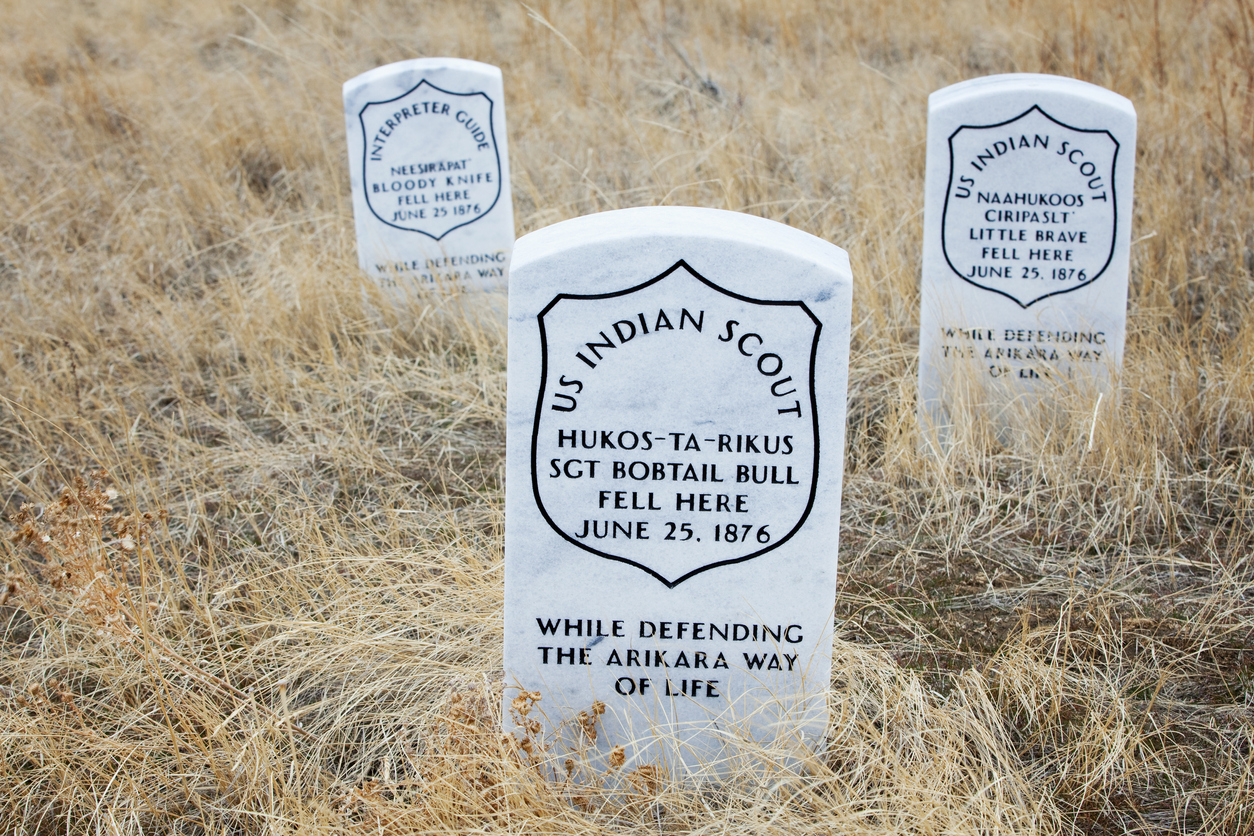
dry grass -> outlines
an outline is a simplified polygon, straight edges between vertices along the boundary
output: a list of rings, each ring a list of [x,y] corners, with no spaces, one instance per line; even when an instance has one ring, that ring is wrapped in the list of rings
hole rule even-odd
[[[1118,2],[801,2],[423,3],[1,2],[0,10],[0,481],[5,589],[0,595],[0,824],[4,833],[918,833],[1250,833],[1254,828],[1254,16],[1249,0]],[[563,777],[565,753],[499,739],[504,336],[489,324],[469,324],[438,298],[406,314],[376,314],[356,271],[338,84],[381,62],[446,53],[496,63],[505,70],[519,233],[604,208],[665,203],[724,207],[783,220],[849,249],[857,278],[845,519],[830,744],[792,775],[772,751],[752,751],[735,781],[692,786],[640,768],[623,778],[592,774],[574,757],[566,779],[546,783],[529,764],[546,758]],[[926,94],[963,78],[1003,71],[1046,71],[1082,77],[1131,97],[1140,117],[1129,344],[1121,397],[1099,410],[1071,403],[1010,450],[976,426],[943,463],[920,456],[913,401]]]

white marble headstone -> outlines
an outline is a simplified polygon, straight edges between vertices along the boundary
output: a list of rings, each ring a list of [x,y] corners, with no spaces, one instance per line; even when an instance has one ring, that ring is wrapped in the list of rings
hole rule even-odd
[[[1137,116],[1130,101],[1108,90],[1075,79],[1033,74],[1007,74],[971,80],[936,91],[929,98],[928,136],[920,331],[920,405],[925,428],[944,433],[966,408],[1015,405],[1026,408],[1066,389],[1095,397],[1109,387],[1121,364],[1125,333]]]
[[[385,287],[401,293],[435,285],[446,288],[504,288],[514,237],[514,226],[501,71],[497,67],[465,59],[431,58],[396,62],[367,72],[344,83],[343,90],[353,202],[360,266]]]
[[[846,252],[807,233],[753,216],[713,209],[662,207],[612,211],[556,224],[519,239],[510,281],[507,434],[505,625],[506,685],[542,693],[543,735],[562,734],[561,724],[598,700],[606,704],[598,750],[624,743],[629,764],[695,769],[724,763],[747,738],[803,749],[822,736],[827,714],[839,525],[851,307],[851,275]]]

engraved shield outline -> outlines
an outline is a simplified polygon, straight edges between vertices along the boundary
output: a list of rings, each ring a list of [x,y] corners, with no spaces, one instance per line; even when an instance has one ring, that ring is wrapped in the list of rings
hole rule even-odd
[[[499,201],[503,188],[499,148],[495,135],[494,124],[495,103],[486,93],[479,91],[468,93],[458,93],[440,88],[424,78],[415,85],[397,96],[387,100],[366,102],[359,112],[359,123],[362,129],[363,142],[362,161],[362,188],[368,206],[372,214],[381,222],[393,228],[408,232],[419,233],[438,241],[453,231],[478,221],[488,215]],[[488,102],[488,132],[491,137],[493,151],[496,163],[497,183],[497,192],[491,204],[483,212],[471,219],[450,228],[437,237],[424,230],[401,226],[388,221],[376,211],[371,201],[366,172],[369,152],[369,132],[364,120],[365,113],[370,107],[389,105],[412,94],[424,85],[446,95],[466,98],[480,96]]]
[[[959,278],[972,285],[1008,298],[1024,309],[1044,299],[1077,290],[1091,284],[1105,272],[1111,262],[1118,235],[1118,201],[1115,175],[1120,147],[1120,143],[1108,129],[1088,129],[1071,126],[1053,117],[1042,109],[1037,103],[1015,117],[998,123],[985,125],[961,125],[948,137],[949,163],[949,172],[942,215],[940,233],[942,250],[948,265]],[[1110,181],[1112,222],[1110,250],[1102,266],[1092,277],[1074,286],[1038,296],[1025,304],[1016,297],[997,288],[981,284],[966,276],[953,264],[947,248],[945,231],[948,218],[948,209],[955,175],[954,138],[964,130],[987,130],[1006,126],[1025,118],[1034,111],[1040,113],[1044,118],[1066,129],[1083,134],[1104,134],[1113,142],[1114,148],[1109,175]]]
[[[783,545],[801,529],[813,508],[818,484],[820,460],[820,443],[815,376],[817,353],[822,324],[804,302],[755,299],[726,290],[698,273],[683,258],[655,277],[624,290],[601,294],[558,294],[537,315],[541,347],[541,376],[531,440],[531,477],[533,493],[537,507],[552,530],[568,542],[587,552],[641,569],[671,589],[700,573],[722,566],[736,564],[758,557]],[[692,570],[672,581],[657,571],[635,560],[596,549],[569,535],[552,518],[544,505],[538,479],[537,457],[540,423],[548,385],[549,365],[549,349],[544,317],[562,300],[595,300],[627,296],[664,280],[681,268],[714,291],[734,299],[754,305],[767,306],[790,306],[800,308],[814,323],[809,362],[810,407],[814,449],[811,482],[806,504],[792,529],[770,545],[743,556],[715,561]]]

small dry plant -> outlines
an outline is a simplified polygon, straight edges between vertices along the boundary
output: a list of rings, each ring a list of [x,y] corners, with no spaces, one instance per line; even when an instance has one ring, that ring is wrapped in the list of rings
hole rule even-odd
[[[165,518],[165,512],[134,514],[117,513],[111,503],[118,499],[118,492],[108,485],[108,473],[96,470],[88,478],[77,477],[45,508],[23,503],[13,521],[16,528],[13,539],[38,557],[35,566],[41,583],[24,582],[18,575],[11,575],[8,588],[26,608],[60,620],[79,618],[94,626],[100,636],[108,635],[128,645],[134,642],[139,621],[133,606],[137,603],[127,598],[125,574],[127,561],[118,557],[148,550],[153,524]]]
[[[95,470],[89,477],[75,477],[45,509],[23,503],[16,516],[14,540],[34,553],[38,583],[12,575],[9,586],[17,591],[16,599],[28,612],[64,625],[76,622],[88,626],[98,636],[140,654],[147,665],[171,665],[178,672],[246,706],[267,713],[275,724],[308,738],[308,733],[263,707],[250,696],[181,654],[159,634],[148,615],[161,604],[147,599],[142,581],[145,571],[160,571],[151,544],[154,525],[166,520],[167,511],[124,513],[113,508],[120,495],[109,483],[109,473]]]

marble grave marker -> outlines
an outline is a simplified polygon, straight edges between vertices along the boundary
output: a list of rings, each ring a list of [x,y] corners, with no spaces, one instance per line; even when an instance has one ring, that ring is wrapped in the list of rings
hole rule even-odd
[[[825,728],[831,659],[851,311],[851,275],[846,252],[807,233],[758,217],[712,209],[661,207],[612,211],[556,224],[519,239],[510,279],[505,550],[505,730],[525,736],[510,719],[510,702],[520,688],[540,692],[541,737],[579,735],[561,724],[599,700],[606,705],[598,751],[625,743],[628,769],[647,762],[692,770],[726,763],[741,736],[801,749],[814,744]]]
[[[1008,74],[969,80],[932,93],[929,100],[920,332],[920,412],[925,424],[943,436],[966,409],[1016,403],[1024,409],[1064,387],[1094,397],[1108,388],[1121,364],[1125,332],[1136,129],[1136,112],[1125,97],[1086,82],[1048,75]]]
[[[435,284],[448,288],[504,288],[514,237],[514,227],[501,72],[497,67],[459,58],[429,58],[398,62],[371,70],[344,83],[343,92],[359,262],[364,271],[398,293]]]

